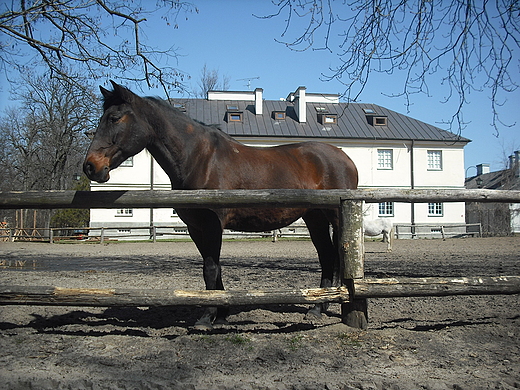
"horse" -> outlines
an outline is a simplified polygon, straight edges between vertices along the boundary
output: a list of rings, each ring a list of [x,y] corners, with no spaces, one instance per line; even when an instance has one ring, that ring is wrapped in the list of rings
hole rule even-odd
[[[393,239],[392,234],[393,225],[391,220],[383,218],[379,218],[374,220],[364,220],[363,223],[364,234],[368,236],[374,236],[383,235],[383,242],[387,242],[387,252],[392,252],[392,243]]]
[[[306,142],[267,147],[254,147],[244,145],[214,126],[209,126],[194,120],[166,101],[155,97],[141,97],[111,80],[113,92],[99,86],[103,99],[103,113],[83,164],[83,170],[90,180],[102,183],[109,181],[111,171],[119,166],[122,162],[146,148],[169,177],[172,189],[189,190],[204,189],[356,189],[358,182],[357,168],[351,159],[339,148],[321,142]],[[280,229],[303,217],[317,252],[321,268],[321,287],[331,287],[339,265],[338,231],[339,225],[339,210],[290,208],[256,209],[245,208],[209,209],[176,209],[178,215],[187,226],[189,234],[201,254],[203,261],[203,276],[207,290],[223,290],[220,256],[223,229],[252,232],[257,232]],[[228,307],[207,307],[203,315],[195,324],[196,329],[211,330],[214,324],[225,324]],[[322,312],[327,309],[327,304],[317,304],[308,311],[309,318],[320,317]],[[329,229],[331,224],[333,228],[332,238]]]

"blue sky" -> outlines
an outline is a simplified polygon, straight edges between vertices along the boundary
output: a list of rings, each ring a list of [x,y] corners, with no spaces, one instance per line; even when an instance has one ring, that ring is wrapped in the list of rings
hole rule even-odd
[[[186,82],[187,86],[196,90],[202,67],[206,64],[208,68],[218,70],[220,74],[228,77],[230,90],[247,90],[247,78],[259,78],[251,80],[250,88],[263,87],[265,99],[277,99],[284,98],[300,86],[305,86],[308,92],[321,93],[342,93],[345,87],[337,81],[321,81],[321,73],[327,73],[329,67],[338,64],[337,55],[324,51],[313,51],[295,52],[274,40],[279,38],[285,27],[284,18],[260,19],[252,15],[268,15],[277,9],[270,1],[236,0],[192,0],[200,12],[179,15],[176,29],[159,19],[151,19],[146,27],[148,44],[163,48],[173,46],[177,48],[178,55],[176,63],[170,64],[189,74],[192,78]],[[514,126],[501,128],[498,138],[491,124],[490,90],[477,93],[473,92],[469,97],[469,103],[464,110],[465,121],[471,121],[461,135],[472,140],[465,148],[465,166],[469,177],[475,174],[475,164],[489,163],[492,170],[504,169],[505,156],[520,148],[520,123],[519,118],[520,90],[507,95],[507,101],[501,112],[503,121]],[[404,98],[393,98],[384,96],[403,90],[402,76],[398,74],[390,76],[373,73],[358,101],[377,104],[436,126],[447,129],[442,123],[453,115],[457,102],[442,104],[447,92],[441,85],[440,81],[430,83],[430,97],[414,94],[411,107],[407,107]],[[4,86],[0,91],[0,105],[12,104],[7,100],[9,87]],[[145,95],[161,95],[161,90],[149,90],[144,86],[140,86]],[[112,77],[117,81],[117,74]]]

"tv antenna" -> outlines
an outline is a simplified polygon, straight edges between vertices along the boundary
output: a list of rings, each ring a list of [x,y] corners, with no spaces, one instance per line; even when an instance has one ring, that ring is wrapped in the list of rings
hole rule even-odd
[[[260,77],[251,77],[247,78],[237,79],[237,81],[247,81],[247,85],[248,91],[251,87],[251,81],[256,79],[260,79]]]

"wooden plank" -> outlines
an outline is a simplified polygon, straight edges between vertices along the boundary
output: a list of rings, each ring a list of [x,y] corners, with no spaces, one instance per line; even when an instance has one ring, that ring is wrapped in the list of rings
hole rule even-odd
[[[306,208],[310,207],[329,208],[339,208],[341,199],[360,200],[370,203],[376,203],[384,201],[405,202],[497,202],[520,203],[520,191],[484,190],[408,190],[402,189],[318,190],[265,189],[267,190],[195,190],[105,191],[20,191],[0,192],[0,209],[45,209],[78,208],[82,209],[97,208],[219,208],[242,207],[283,207]]]
[[[276,304],[311,304],[327,302],[343,302],[348,301],[349,297],[347,289],[342,287],[334,288],[301,289],[283,290],[248,290],[244,291],[218,290],[189,291],[183,290],[145,289],[106,289],[68,288],[44,286],[0,286],[0,305],[38,305],[61,306],[101,306],[105,307],[120,306],[175,306],[184,305],[205,306],[228,305],[238,306],[243,305]]]
[[[280,290],[209,290],[197,291],[154,289],[112,289],[68,288],[48,286],[0,286],[0,305],[37,305],[60,306],[167,306],[190,305],[196,306],[282,304],[309,304],[329,302],[344,303],[349,301],[348,289],[344,287]],[[492,277],[460,277],[444,278],[440,277],[412,278],[357,279],[353,282],[357,298],[372,298],[471,295],[520,294],[520,276],[496,276]]]
[[[371,279],[355,280],[355,289],[356,297],[375,298],[398,297],[441,296],[466,295],[486,295],[509,294],[520,294],[520,276],[494,276],[480,277],[452,277],[448,278],[438,277],[412,278],[393,278]]]

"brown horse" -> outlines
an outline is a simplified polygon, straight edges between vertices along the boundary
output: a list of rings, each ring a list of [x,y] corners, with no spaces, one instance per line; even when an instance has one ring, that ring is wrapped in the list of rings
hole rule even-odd
[[[117,168],[122,162],[146,148],[169,176],[173,189],[357,189],[358,177],[357,170],[351,159],[342,151],[334,146],[317,142],[306,142],[266,148],[245,146],[213,126],[207,126],[195,121],[163,100],[147,97],[140,97],[112,81],[114,90],[110,91],[100,87],[104,100],[104,112],[84,162],[84,171],[90,179],[102,183],[108,181],[110,170]],[[189,233],[203,258],[203,275],[207,289],[224,289],[221,276],[220,254],[223,228],[241,231],[262,231],[278,229],[288,225],[302,217],[308,227],[312,241],[316,248],[322,270],[321,287],[332,286],[334,272],[339,262],[337,231],[339,224],[338,210],[308,209],[178,209],[178,214],[188,227]],[[199,329],[211,329],[213,323],[224,323],[227,312],[226,308],[210,307],[196,324]],[[326,305],[316,305],[308,314],[320,316]],[[332,239],[328,228],[331,223],[334,233]]]

